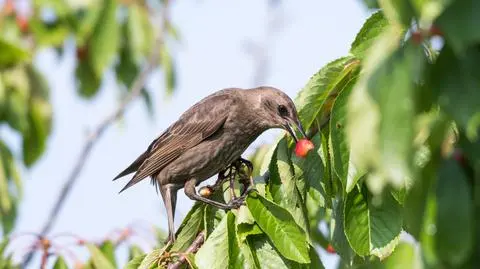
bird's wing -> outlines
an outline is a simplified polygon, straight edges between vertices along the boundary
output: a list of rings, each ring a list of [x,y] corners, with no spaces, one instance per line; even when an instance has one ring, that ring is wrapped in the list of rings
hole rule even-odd
[[[219,130],[228,117],[229,107],[232,101],[226,96],[222,95],[212,97],[208,100],[198,103],[183,114],[180,119],[169,128],[149,146],[148,150],[138,158],[131,166],[135,164],[140,158],[144,159],[138,167],[137,172],[124,188],[120,192],[125,190],[147,177],[153,175],[162,169],[169,163],[177,158],[187,150],[195,146]],[[144,158],[141,157],[146,154]]]

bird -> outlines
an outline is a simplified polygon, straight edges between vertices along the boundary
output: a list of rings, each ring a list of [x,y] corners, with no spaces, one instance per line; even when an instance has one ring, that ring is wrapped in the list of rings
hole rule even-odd
[[[127,175],[135,173],[130,180],[119,193],[121,193],[144,179],[150,177],[153,185],[159,190],[167,212],[168,224],[168,243],[175,242],[174,217],[178,190],[184,188],[185,195],[193,200],[202,202],[226,210],[237,208],[241,205],[241,201],[235,200],[228,204],[212,200],[197,194],[195,187],[204,181],[226,169],[238,160],[243,160],[241,156],[251,143],[266,130],[273,129],[284,129],[298,142],[295,128],[302,136],[306,137],[295,106],[291,98],[280,89],[268,85],[248,89],[242,88],[227,88],[219,90],[203,98],[188,109],[160,135],[152,141],[145,151],[112,180],[116,180]]]

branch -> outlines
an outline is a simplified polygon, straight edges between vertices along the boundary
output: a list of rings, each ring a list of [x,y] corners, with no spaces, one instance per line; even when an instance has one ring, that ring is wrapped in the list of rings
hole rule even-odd
[[[94,132],[89,137],[85,143],[79,156],[73,168],[62,187],[44,226],[41,231],[40,235],[44,236],[50,231],[57,219],[67,197],[70,193],[79,176],[82,171],[84,166],[94,147],[105,132],[110,126],[124,114],[128,107],[134,100],[140,96],[149,74],[154,70],[158,63],[160,50],[163,45],[163,37],[165,30],[166,13],[167,5],[163,9],[163,24],[160,33],[155,42],[149,58],[142,71],[137,76],[131,86],[127,95],[114,111],[109,115],[96,127]],[[26,267],[31,260],[34,253],[30,252],[24,261],[23,266]]]
[[[205,231],[201,231],[197,236],[190,246],[187,249],[180,257],[175,263],[169,265],[167,269],[179,269],[186,261],[186,255],[192,253],[196,253],[198,250],[203,244],[204,243]]]

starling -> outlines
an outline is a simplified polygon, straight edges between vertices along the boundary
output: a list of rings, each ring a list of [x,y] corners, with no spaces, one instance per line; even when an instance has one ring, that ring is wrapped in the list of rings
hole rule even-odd
[[[194,105],[181,115],[179,119],[169,127],[157,138],[148,147],[132,164],[114,178],[114,180],[135,172],[133,177],[120,192],[125,190],[144,179],[150,176],[155,187],[159,189],[167,211],[169,234],[169,242],[175,241],[174,221],[177,193],[179,189],[184,188],[184,192],[190,199],[203,202],[221,209],[239,208],[238,200],[233,200],[228,204],[223,203],[198,195],[195,189],[197,185],[224,170],[233,163],[241,159],[241,155],[254,140],[265,131],[272,128],[281,128],[287,130],[294,139],[298,140],[294,128],[295,126],[305,138],[305,134],[299,120],[293,101],[281,90],[271,87],[259,87],[251,89],[229,88],[218,91],[206,97]]]

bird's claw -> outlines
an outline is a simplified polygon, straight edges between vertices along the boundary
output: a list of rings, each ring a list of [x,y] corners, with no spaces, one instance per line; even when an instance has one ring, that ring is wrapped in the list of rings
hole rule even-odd
[[[233,199],[228,202],[228,206],[232,209],[237,209],[243,205],[245,205],[245,197],[239,197],[234,199]]]

